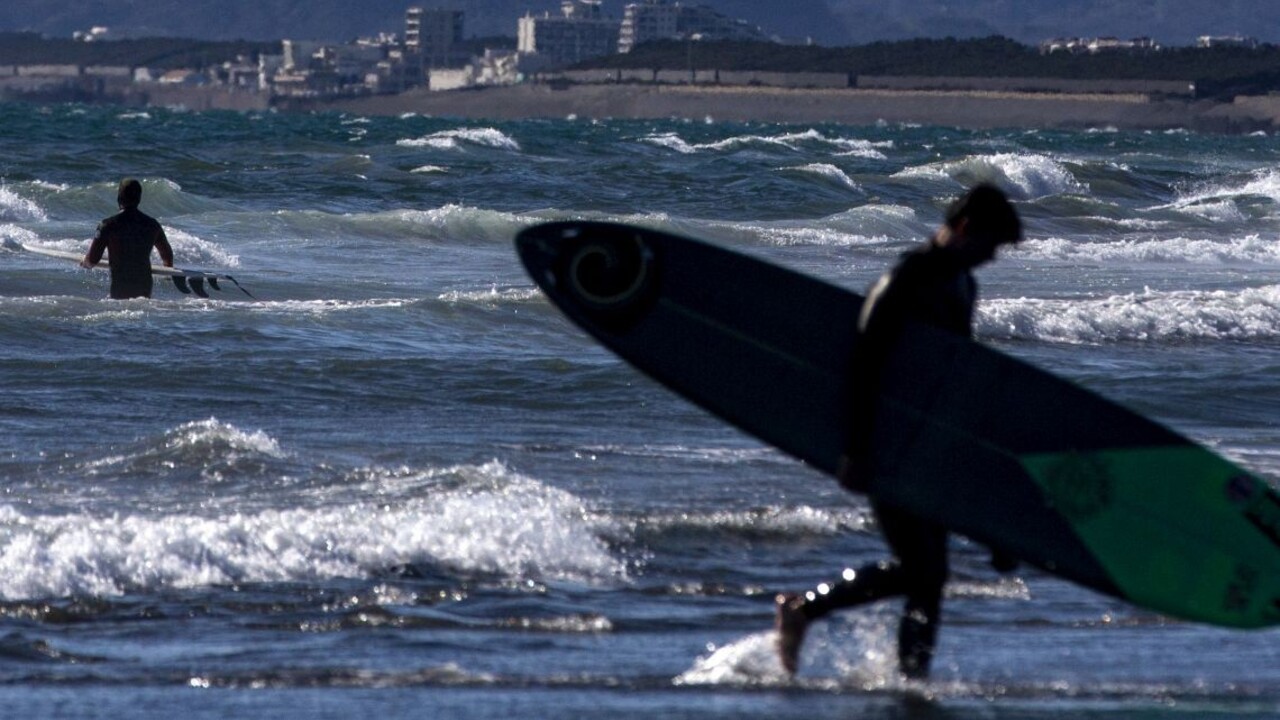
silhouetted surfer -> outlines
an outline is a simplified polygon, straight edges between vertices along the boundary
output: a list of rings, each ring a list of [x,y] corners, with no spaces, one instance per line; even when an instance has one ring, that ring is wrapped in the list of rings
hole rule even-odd
[[[102,221],[98,226],[94,240],[81,263],[83,267],[90,268],[97,264],[107,251],[111,277],[110,297],[114,299],[126,299],[151,296],[153,284],[150,260],[153,248],[159,253],[165,267],[173,267],[173,251],[159,222],[138,210],[143,188],[137,179],[127,178],[120,182],[117,199],[120,212]]]
[[[886,355],[904,323],[912,319],[970,338],[977,290],[971,270],[993,259],[999,246],[1021,240],[1021,222],[1003,192],[985,183],[970,190],[949,207],[944,225],[920,248],[905,254],[898,264],[873,285],[859,317],[859,353],[855,369],[861,379],[855,400],[856,428],[841,476],[842,485],[867,494],[892,558],[854,570],[846,568],[838,582],[822,584],[805,594],[777,596],[778,649],[783,666],[794,674],[803,637],[810,623],[836,610],[895,596],[906,597],[898,635],[899,669],[908,678],[924,678],[928,673],[938,629],[943,588],[949,573],[946,529],[883,502],[868,487],[877,380]],[[997,568],[1008,569],[1013,565],[1006,558],[994,558]]]

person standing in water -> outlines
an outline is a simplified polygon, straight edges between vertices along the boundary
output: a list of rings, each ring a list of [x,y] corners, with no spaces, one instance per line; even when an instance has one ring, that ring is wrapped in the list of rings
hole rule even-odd
[[[110,298],[115,299],[148,298],[152,295],[153,281],[151,270],[151,256],[153,249],[157,251],[165,267],[173,267],[173,251],[159,222],[139,210],[142,193],[141,183],[137,179],[127,178],[120,182],[117,199],[120,212],[102,221],[98,226],[93,242],[80,264],[86,268],[91,268],[101,262],[105,250],[110,266],[111,279]]]
[[[899,595],[906,598],[898,635],[899,670],[904,676],[917,680],[928,676],[938,629],[943,588],[949,574],[947,529],[883,501],[869,490],[876,390],[884,360],[905,323],[914,320],[971,338],[977,287],[971,270],[993,259],[999,246],[1021,241],[1021,220],[1003,192],[991,184],[979,184],[950,205],[944,223],[923,246],[904,255],[897,265],[873,285],[859,315],[859,347],[854,369],[859,376],[853,436],[839,481],[850,490],[866,493],[892,557],[857,569],[846,569],[837,582],[821,584],[804,594],[781,594],[776,599],[777,648],[783,667],[794,674],[808,625],[834,611]],[[1012,569],[1011,560],[996,555],[992,563],[1000,570]]]

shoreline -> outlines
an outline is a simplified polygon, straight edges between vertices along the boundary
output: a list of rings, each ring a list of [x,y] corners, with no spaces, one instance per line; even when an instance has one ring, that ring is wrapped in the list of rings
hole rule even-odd
[[[1240,133],[1280,129],[1280,97],[1241,97],[1230,103],[1205,100],[1158,98],[1140,94],[1042,93],[968,90],[800,89],[754,86],[718,86],[641,84],[557,85],[528,83],[520,85],[444,91],[411,90],[402,94],[326,101],[291,101],[279,106],[286,111],[337,111],[370,115],[414,114],[477,120],[561,119],[572,117],[596,119],[680,119],[743,122],[874,124],[882,122],[982,129],[1009,127],[1078,129],[1093,127],[1145,130],[1183,129],[1220,133]]]

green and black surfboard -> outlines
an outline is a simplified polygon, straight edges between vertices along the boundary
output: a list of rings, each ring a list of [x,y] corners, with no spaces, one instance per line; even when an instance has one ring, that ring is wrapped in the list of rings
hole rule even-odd
[[[875,494],[887,501],[1062,577],[1167,615],[1224,626],[1253,627],[1280,624],[1280,496],[1262,480],[1174,431],[1055,376],[975,342],[921,325],[911,325],[891,353],[877,408]],[[856,322],[862,297],[836,286],[718,246],[647,229],[599,222],[557,222],[529,228],[516,237],[517,250],[532,278],[566,315],[611,350],[665,385],[728,422],[834,476],[850,431]]]

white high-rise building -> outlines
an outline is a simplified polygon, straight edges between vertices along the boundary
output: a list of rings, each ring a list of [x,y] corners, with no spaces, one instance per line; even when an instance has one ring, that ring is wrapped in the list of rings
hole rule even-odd
[[[600,0],[563,0],[561,16],[544,15],[540,17],[527,15],[518,21],[518,53],[536,55],[553,65],[571,65],[593,57],[613,54],[617,51],[620,26],[619,21],[603,17]]]
[[[765,34],[758,26],[724,16],[705,6],[684,4],[678,0],[646,0],[625,6],[617,52],[628,53],[639,44],[656,40],[698,38],[704,40],[768,40]]]

